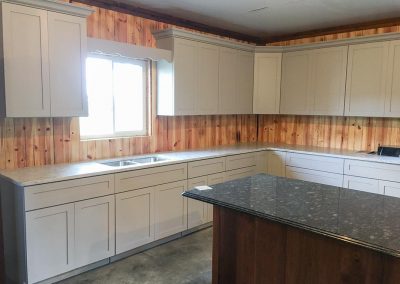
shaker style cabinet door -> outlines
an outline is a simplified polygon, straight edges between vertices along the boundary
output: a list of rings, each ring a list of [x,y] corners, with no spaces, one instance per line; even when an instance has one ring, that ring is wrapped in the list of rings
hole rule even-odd
[[[234,113],[241,114],[251,114],[253,109],[253,104],[254,66],[254,54],[251,52],[237,51],[237,64],[235,69],[236,71],[236,78],[234,82],[236,84],[236,91],[237,111]]]
[[[206,222],[207,214],[207,204],[203,202],[189,198],[187,198],[188,218],[188,229],[204,224]],[[207,177],[208,176],[202,176],[204,177],[199,177],[191,179],[188,180],[188,190],[195,188],[197,186],[204,186],[208,184]]]
[[[75,203],[75,256],[77,268],[115,255],[115,203],[114,196],[112,195],[83,201]]]
[[[386,87],[387,85],[387,77],[389,50],[389,42],[378,42],[372,43],[353,45],[349,47],[347,74],[346,93],[345,115],[354,116],[384,116]]]
[[[47,20],[47,11],[1,2],[2,12],[3,38],[4,59],[5,97],[6,104],[5,108],[7,117],[50,117],[49,70]]]
[[[236,88],[236,83],[237,73],[236,69],[237,63],[237,50],[228,48],[220,47],[219,68],[219,114],[234,114],[238,112],[238,102],[236,98],[237,89]]]
[[[255,55],[254,72],[254,84],[253,107],[253,114],[279,114],[281,84],[281,69],[282,53],[274,53],[268,54],[260,53]]]
[[[68,204],[27,212],[26,215],[26,232],[27,254],[28,283],[34,283],[66,272],[75,268],[74,261],[74,204]]]
[[[385,104],[385,117],[400,117],[400,40],[390,41],[389,54],[389,63],[388,80]]]
[[[48,12],[49,53],[51,105],[51,117],[76,116],[88,116],[87,98],[85,82],[86,40],[86,19],[78,17],[58,13]]]
[[[267,156],[267,173],[274,176],[285,177],[286,175],[285,170],[286,172],[286,167],[285,163],[286,157],[287,152],[273,151],[268,151]]]

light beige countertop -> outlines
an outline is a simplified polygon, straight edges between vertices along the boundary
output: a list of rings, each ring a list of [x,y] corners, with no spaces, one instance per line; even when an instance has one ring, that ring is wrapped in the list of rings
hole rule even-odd
[[[275,150],[334,157],[368,161],[391,164],[400,164],[400,158],[374,155],[352,151],[326,148],[303,146],[299,146],[280,144],[250,143],[252,144],[240,144],[228,146],[221,146],[204,149],[192,150],[177,152],[173,152],[153,153],[144,155],[119,157],[114,159],[99,160],[88,162],[83,162],[42,166],[0,171],[1,178],[9,180],[18,185],[23,187],[72,179],[123,172],[160,166],[184,163],[198,160],[245,153],[266,150]],[[112,167],[98,163],[101,162],[118,160],[150,156],[155,155],[161,155],[169,160],[157,162],[152,164],[143,164],[120,167]]]

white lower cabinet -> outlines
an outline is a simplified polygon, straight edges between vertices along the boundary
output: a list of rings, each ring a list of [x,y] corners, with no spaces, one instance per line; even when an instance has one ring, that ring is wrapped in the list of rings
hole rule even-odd
[[[286,166],[286,177],[289,178],[301,180],[305,181],[340,187],[342,186],[343,180],[343,175],[341,174],[332,173],[320,171],[306,169],[294,167]]]
[[[156,186],[154,188],[154,197],[155,219],[155,239],[157,240],[183,231],[187,229],[187,200],[181,195],[187,189],[187,182],[186,181],[182,181]]]
[[[278,151],[268,151],[267,156],[267,173],[274,176],[285,177],[285,168],[286,152]]]
[[[207,204],[203,202],[189,198],[187,199],[188,215],[188,229],[190,229],[203,224],[206,222],[207,216]],[[207,177],[208,176],[202,176],[204,177],[199,177],[191,179],[188,180],[188,189],[192,189],[198,186],[203,186],[208,184]]]
[[[113,195],[83,201],[75,203],[75,252],[76,266],[78,267],[86,265],[115,255],[115,200]]]
[[[251,176],[257,174],[257,167],[255,166],[251,166],[253,167],[248,167],[234,170],[225,172],[225,176],[224,180],[226,181],[230,181],[242,178]]]
[[[384,195],[400,198],[400,183],[385,181],[379,181],[379,185],[380,191],[384,193]]]
[[[26,215],[26,232],[27,254],[28,283],[34,283],[63,273],[75,268],[74,259],[74,203],[27,212]]]
[[[349,176],[345,175],[344,177],[343,184],[343,188],[345,188],[362,191],[366,192],[383,194],[382,190],[379,186],[379,180],[361,177]]]
[[[128,251],[140,246],[154,241],[154,192],[153,188],[146,188],[123,193],[121,193],[116,195],[116,252],[117,254]]]
[[[212,186],[217,184],[222,183],[225,181],[225,173],[218,173],[216,174],[210,175],[207,177],[208,185]],[[213,205],[211,204],[206,204],[206,213],[207,211],[206,218],[206,222],[210,222],[213,221]]]

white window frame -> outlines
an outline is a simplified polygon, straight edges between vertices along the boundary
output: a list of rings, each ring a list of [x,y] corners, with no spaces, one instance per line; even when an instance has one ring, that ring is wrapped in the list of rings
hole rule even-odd
[[[100,140],[107,139],[124,138],[128,138],[140,136],[150,136],[150,126],[149,128],[150,120],[149,115],[151,111],[150,109],[149,90],[150,68],[151,68],[149,59],[136,59],[122,56],[118,55],[113,55],[103,54],[95,52],[91,52],[87,54],[87,58],[98,58],[103,59],[112,60],[113,64],[116,62],[119,63],[132,63],[143,66],[143,82],[144,90],[143,95],[144,109],[143,113],[144,129],[143,131],[123,131],[115,132],[115,113],[114,92],[113,95],[113,130],[114,130],[112,134],[96,135],[80,135],[80,141],[89,140]]]

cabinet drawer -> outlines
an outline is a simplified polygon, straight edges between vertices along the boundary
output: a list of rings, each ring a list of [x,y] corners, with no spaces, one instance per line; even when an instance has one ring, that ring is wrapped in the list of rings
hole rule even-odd
[[[252,167],[243,168],[230,171],[228,171],[226,172],[224,181],[230,181],[254,175],[257,173],[257,169],[256,166],[252,166]]]
[[[316,155],[303,154],[291,153],[287,153],[286,160],[286,165],[288,166],[314,170],[334,173],[343,174],[343,170],[344,160],[339,158],[324,157]]]
[[[114,192],[114,175],[105,175],[103,176],[99,176],[52,183],[39,185],[31,186],[25,188],[25,209],[26,211],[68,203],[93,198],[113,194]]]
[[[225,171],[225,158],[216,158],[214,159],[210,159],[193,162],[188,163],[188,178],[192,178],[221,172]]]
[[[334,186],[341,187],[343,182],[343,175],[339,174],[325,172],[306,169],[287,166],[286,169],[286,177],[289,178],[301,180],[311,182]]]
[[[256,166],[256,154],[254,153],[246,153],[248,154],[244,154],[229,156],[226,159],[226,170],[228,171],[236,169],[250,167],[252,166]]]
[[[382,180],[400,182],[400,165],[396,165],[379,163],[351,160],[345,160],[344,174],[354,176],[364,177]]]
[[[213,185],[217,184],[222,183],[225,181],[225,173],[216,173],[218,174],[209,175],[207,179],[208,183],[208,185]]]
[[[164,166],[147,169],[132,171],[121,173],[116,174],[116,192],[123,192],[153,186],[167,183],[187,179],[187,164],[177,164],[179,165]]]
[[[384,181],[379,181],[379,191],[385,195],[389,196],[396,197],[400,198],[400,183]]]
[[[360,177],[349,176],[345,175],[343,181],[343,188],[345,188],[362,191],[366,192],[384,194],[383,189],[379,187],[379,182],[378,180]]]

